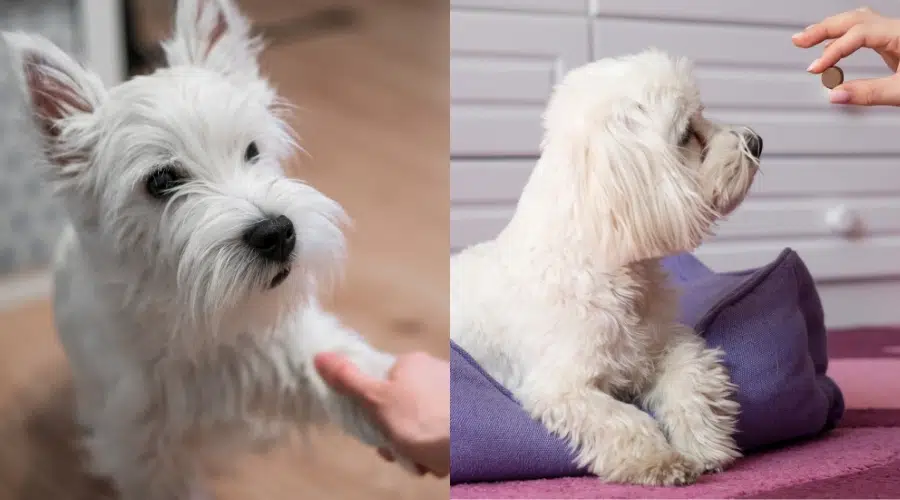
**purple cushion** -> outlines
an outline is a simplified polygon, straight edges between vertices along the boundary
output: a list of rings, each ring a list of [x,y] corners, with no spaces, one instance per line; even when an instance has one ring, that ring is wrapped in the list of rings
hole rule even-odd
[[[800,438],[813,436],[833,428],[844,413],[843,397],[837,385],[825,375],[827,366],[826,335],[822,306],[810,273],[796,253],[786,248],[773,263],[758,269],[733,273],[714,273],[691,254],[680,254],[663,261],[673,283],[681,292],[681,320],[694,326],[710,346],[722,347],[734,383],[738,386],[736,398],[741,404],[737,441],[745,452]],[[463,349],[451,341],[451,483],[546,478],[585,474],[574,465],[566,442],[553,436],[523,410],[508,391],[486,374]]]

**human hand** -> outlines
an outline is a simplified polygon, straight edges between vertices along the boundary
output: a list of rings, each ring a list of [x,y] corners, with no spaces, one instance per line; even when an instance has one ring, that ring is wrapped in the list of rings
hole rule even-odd
[[[900,61],[900,20],[884,17],[868,8],[863,8],[831,16],[793,36],[792,41],[797,47],[811,48],[826,40],[830,40],[826,45],[821,56],[809,66],[808,71],[815,74],[819,74],[838,63],[842,59],[862,48],[872,49],[880,55],[893,74],[884,78],[864,79],[848,81],[830,91],[830,102],[842,104],[900,106],[900,76],[897,72]]]
[[[449,363],[419,352],[399,356],[384,380],[371,377],[363,373],[344,356],[336,353],[323,353],[316,356],[314,362],[317,370],[327,384],[337,391],[358,399],[370,412],[399,453],[420,465],[422,473],[429,472],[439,477],[446,477],[449,473]],[[382,457],[390,461],[394,459],[387,450],[378,450]]]

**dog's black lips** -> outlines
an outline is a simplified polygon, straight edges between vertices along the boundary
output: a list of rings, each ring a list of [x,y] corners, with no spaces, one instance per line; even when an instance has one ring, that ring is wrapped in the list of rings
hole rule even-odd
[[[283,283],[290,273],[290,269],[284,269],[275,276],[270,283],[269,288],[273,289]]]

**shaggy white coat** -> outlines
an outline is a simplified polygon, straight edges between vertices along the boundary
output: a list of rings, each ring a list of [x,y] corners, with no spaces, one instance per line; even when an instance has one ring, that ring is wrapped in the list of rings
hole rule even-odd
[[[346,353],[364,372],[383,378],[395,357],[376,350],[317,304],[316,291],[339,273],[345,248],[341,225],[346,218],[340,205],[307,184],[287,178],[280,164],[295,147],[292,134],[283,120],[287,106],[260,75],[257,58],[262,47],[231,0],[181,0],[178,4],[173,37],[163,44],[169,67],[107,89],[97,77],[43,37],[20,33],[4,33],[48,158],[46,174],[69,215],[56,260],[55,316],[60,339],[73,371],[78,413],[93,471],[112,480],[123,500],[166,500],[209,497],[199,480],[199,469],[207,459],[227,458],[234,449],[269,443],[287,430],[330,421],[370,445],[389,448],[386,438],[354,401],[331,391],[317,374],[310,360],[323,350]],[[242,232],[265,216],[287,215],[296,230],[297,244],[286,270],[260,261],[241,240]],[[189,178],[167,202],[147,196],[147,177],[161,166],[175,164]],[[276,274],[291,271],[284,283],[272,288]],[[259,158],[247,159],[251,142],[259,150]]]
[[[652,49],[640,54],[597,61],[571,71],[556,88],[544,115],[545,133],[541,155],[520,198],[514,217],[496,239],[470,247],[451,259],[451,336],[495,378],[510,389],[528,412],[577,450],[577,462],[606,481],[670,486],[692,482],[704,471],[720,470],[740,455],[733,437],[739,405],[732,400],[733,388],[719,351],[707,348],[699,335],[677,321],[677,296],[668,286],[659,258],[697,247],[718,218],[730,213],[745,197],[759,165],[747,144],[759,138],[748,128],[719,125],[705,119],[689,62]],[[656,420],[640,408],[652,411]]]

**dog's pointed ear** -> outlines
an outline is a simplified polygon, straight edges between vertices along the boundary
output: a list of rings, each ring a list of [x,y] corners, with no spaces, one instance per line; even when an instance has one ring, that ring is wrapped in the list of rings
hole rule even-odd
[[[85,68],[44,37],[16,32],[4,32],[2,36],[9,48],[14,70],[24,91],[30,113],[39,130],[49,159],[61,165],[74,154],[79,154],[75,149],[84,145],[80,139],[71,135],[83,128],[106,98],[107,92],[99,76]]]
[[[205,67],[229,76],[255,77],[259,74],[258,57],[263,47],[261,39],[252,35],[250,23],[240,12],[232,0],[178,0],[177,5],[172,38],[162,44],[169,66],[192,65]]]

